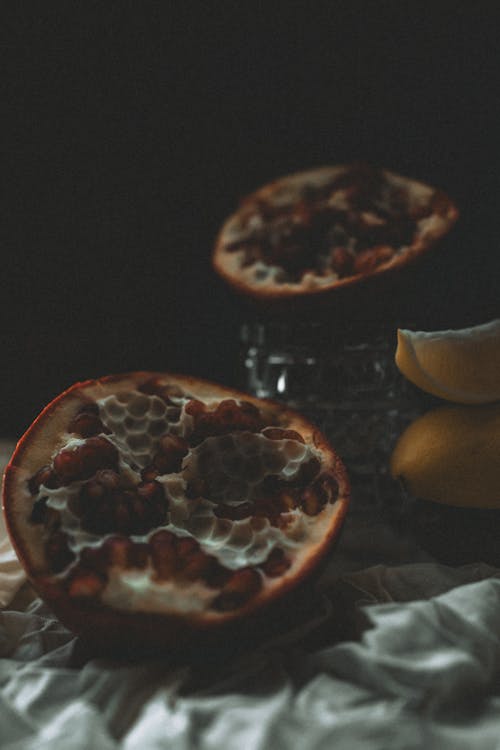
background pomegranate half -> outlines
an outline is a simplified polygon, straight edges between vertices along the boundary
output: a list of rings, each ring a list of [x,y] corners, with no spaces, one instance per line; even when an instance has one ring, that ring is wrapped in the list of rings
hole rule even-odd
[[[49,404],[22,438],[7,468],[4,483],[4,511],[11,539],[35,588],[66,626],[103,649],[134,653],[162,649],[179,655],[223,640],[266,631],[281,614],[289,622],[294,616],[290,597],[320,563],[338,532],[348,504],[349,488],[344,466],[321,434],[307,420],[279,405],[262,401],[204,381],[166,374],[140,372],[76,384]]]
[[[266,185],[244,199],[237,211],[226,220],[219,234],[213,255],[215,271],[240,294],[249,299],[276,309],[283,306],[289,314],[299,304],[347,302],[362,287],[353,307],[359,313],[360,306],[368,303],[367,294],[376,293],[371,306],[376,307],[388,286],[385,281],[420,257],[448,233],[458,218],[458,211],[448,196],[438,189],[409,178],[364,164],[318,168],[284,177]]]

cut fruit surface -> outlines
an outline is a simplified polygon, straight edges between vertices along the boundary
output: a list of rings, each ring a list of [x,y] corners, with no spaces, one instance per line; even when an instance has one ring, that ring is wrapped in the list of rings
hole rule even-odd
[[[167,374],[140,372],[76,384],[48,405],[20,441],[6,471],[4,485],[4,513],[13,544],[35,588],[70,629],[116,649],[180,649],[180,644],[220,637],[232,626],[252,617],[265,625],[267,613],[306,581],[325,556],[340,529],[350,494],[345,468],[327,441],[309,422],[290,410],[201,380]]]
[[[458,406],[446,405],[425,414],[413,422],[400,437],[391,457],[391,474],[400,479],[415,497],[445,504],[473,508],[500,508],[500,404],[485,406]]]
[[[453,402],[467,404],[494,402],[500,400],[500,318],[488,323],[458,330],[449,330],[433,332],[414,332],[403,329],[398,329],[398,343],[395,358],[398,368],[406,378],[423,390],[436,396]]]
[[[363,164],[324,167],[281,178],[265,186],[243,200],[239,210],[224,223],[216,243],[213,258],[214,269],[238,292],[260,302],[282,302],[288,299],[326,297],[362,282],[370,284],[378,277],[405,266],[428,250],[451,229],[458,217],[458,210],[443,192],[417,181]]]

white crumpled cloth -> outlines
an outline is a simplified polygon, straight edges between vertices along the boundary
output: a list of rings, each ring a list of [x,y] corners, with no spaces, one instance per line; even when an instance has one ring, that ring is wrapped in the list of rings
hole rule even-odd
[[[362,749],[491,750],[500,748],[500,570],[480,563],[457,568],[445,567],[416,554],[417,563],[398,565],[399,539],[384,538],[391,563],[355,569],[349,547],[362,532],[352,521],[322,581],[310,621],[259,648],[254,653],[236,657],[201,674],[192,667],[171,667],[167,658],[128,664],[92,658],[78,661],[78,641],[55,620],[40,601],[26,596],[27,584],[5,608],[24,578],[3,533],[0,539],[0,595],[5,606],[0,615],[0,746],[2,750],[153,749],[162,748],[209,750]]]

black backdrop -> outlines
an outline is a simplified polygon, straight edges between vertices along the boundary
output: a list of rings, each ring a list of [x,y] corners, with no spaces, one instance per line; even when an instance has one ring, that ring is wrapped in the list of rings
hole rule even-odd
[[[76,380],[136,368],[171,369],[234,382],[241,308],[210,272],[209,256],[218,225],[235,206],[238,198],[275,176],[311,166],[364,158],[443,187],[453,195],[463,211],[454,251],[435,258],[425,273],[425,293],[415,306],[431,325],[479,322],[498,314],[499,88],[495,3],[485,2],[248,2],[77,2],[28,4],[19,0],[1,5],[3,176],[6,188],[1,206],[2,249],[1,278],[1,435],[18,435],[51,397]]]

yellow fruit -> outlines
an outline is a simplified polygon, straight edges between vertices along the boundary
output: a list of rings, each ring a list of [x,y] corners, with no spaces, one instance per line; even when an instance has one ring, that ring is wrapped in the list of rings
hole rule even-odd
[[[412,494],[416,497],[450,505],[483,508],[500,508],[500,404],[492,406],[444,406],[427,413],[412,423],[400,437],[391,457],[391,472],[394,477],[401,478]]]
[[[500,401],[500,318],[489,323],[459,330],[449,330],[433,332],[414,332],[403,329],[398,329],[398,344],[395,357],[398,368],[406,378],[423,390],[441,398],[458,403],[470,404]]]

